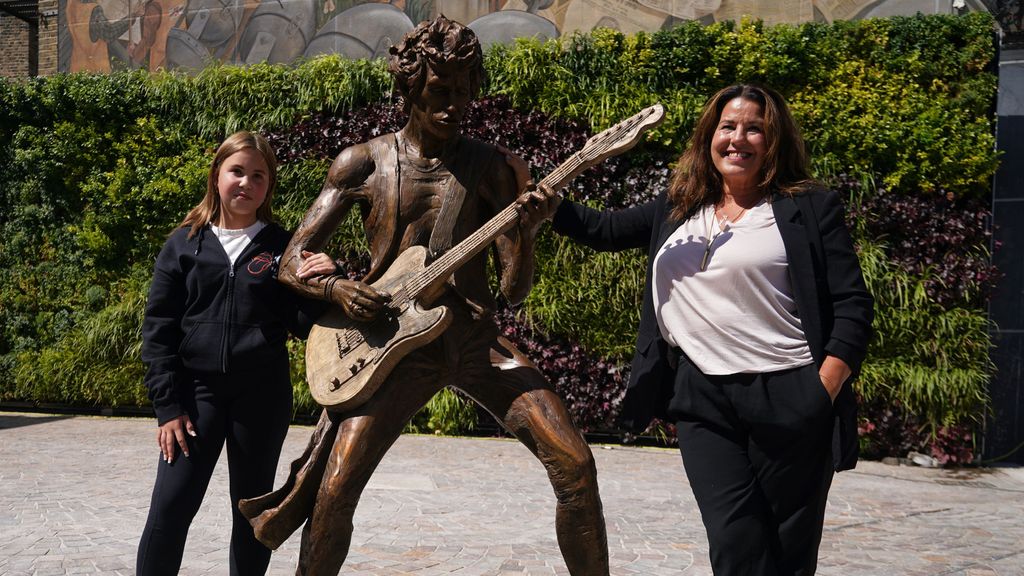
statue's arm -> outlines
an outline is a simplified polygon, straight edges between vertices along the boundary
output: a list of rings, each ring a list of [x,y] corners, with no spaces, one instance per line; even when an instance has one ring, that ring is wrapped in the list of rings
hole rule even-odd
[[[306,214],[296,230],[282,257],[279,275],[279,280],[300,294],[309,297],[322,299],[339,305],[353,318],[363,320],[371,319],[382,304],[387,301],[387,295],[376,291],[362,282],[351,281],[338,274],[310,275],[299,275],[304,253],[321,253],[355,202],[360,201],[372,202],[372,198],[366,189],[365,183],[376,168],[366,145],[357,145],[342,151],[332,164],[321,192]]]
[[[501,292],[510,303],[517,304],[524,300],[532,287],[535,270],[535,243],[541,224],[551,216],[558,204],[558,196],[538,190],[525,191],[521,189],[529,185],[528,180],[517,176],[516,171],[507,163],[502,155],[496,155],[493,168],[489,171],[492,175],[491,186],[499,200],[494,208],[499,211],[513,201],[519,204],[520,217],[516,225],[495,240]]]

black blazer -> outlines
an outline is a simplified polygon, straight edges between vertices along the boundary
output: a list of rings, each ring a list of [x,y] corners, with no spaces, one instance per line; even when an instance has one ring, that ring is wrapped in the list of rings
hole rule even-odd
[[[858,373],[870,339],[873,314],[873,299],[865,285],[850,235],[845,225],[843,205],[834,191],[812,191],[792,196],[774,194],[772,208],[786,251],[797,310],[814,360],[819,367],[827,355],[837,356],[851,367],[853,374],[842,388],[834,403],[833,459],[836,471],[854,468],[858,455],[856,399],[850,383]],[[682,222],[670,220],[667,193],[663,192],[654,201],[622,210],[601,212],[569,201],[562,202],[553,220],[554,230],[597,250],[612,251],[648,246],[648,259],[640,323],[628,387],[620,420],[623,426],[635,431],[646,429],[652,418],[670,418],[666,411],[673,393],[674,369],[670,364],[668,346],[660,333],[653,306],[652,283],[654,256],[670,235]]]

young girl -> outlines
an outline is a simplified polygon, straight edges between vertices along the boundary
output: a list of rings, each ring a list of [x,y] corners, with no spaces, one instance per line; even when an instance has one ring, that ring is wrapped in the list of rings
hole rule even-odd
[[[149,368],[144,380],[158,420],[157,442],[161,453],[149,514],[138,551],[137,575],[178,574],[189,525],[199,508],[221,450],[227,444],[233,523],[230,546],[230,574],[264,575],[271,552],[256,540],[250,525],[233,503],[271,491],[280,452],[293,410],[286,339],[288,332],[304,338],[323,305],[302,300],[276,280],[276,262],[289,240],[291,234],[273,222],[271,202],[276,181],[276,160],[268,142],[258,135],[240,131],[227,138],[217,150],[209,172],[205,197],[171,234],[157,258],[144,318],[142,358]],[[335,264],[324,254],[305,253],[300,273],[305,277],[335,272]]]

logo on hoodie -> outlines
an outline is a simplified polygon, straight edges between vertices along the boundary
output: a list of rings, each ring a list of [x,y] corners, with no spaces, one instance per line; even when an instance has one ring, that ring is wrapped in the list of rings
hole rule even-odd
[[[262,252],[254,257],[247,266],[247,271],[254,276],[259,276],[268,270],[273,264],[274,260],[273,255],[269,252]]]

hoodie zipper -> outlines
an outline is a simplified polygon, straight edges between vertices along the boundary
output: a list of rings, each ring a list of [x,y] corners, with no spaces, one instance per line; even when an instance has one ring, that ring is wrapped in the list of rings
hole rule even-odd
[[[236,268],[239,262],[243,262],[254,249],[259,247],[257,241],[269,227],[269,223],[255,235],[251,241],[243,250],[234,263],[230,263],[230,258],[225,254],[229,263],[227,282],[227,289],[225,307],[223,318],[223,335],[221,345],[221,369],[223,374],[227,374],[229,369],[230,346],[229,346],[234,307]]]
[[[229,366],[229,347],[231,328],[231,322],[234,303],[235,265],[231,263],[227,280],[226,302],[223,323],[223,334],[221,346],[221,368],[223,374],[227,374]]]

